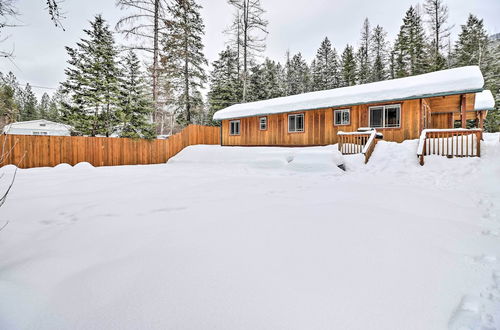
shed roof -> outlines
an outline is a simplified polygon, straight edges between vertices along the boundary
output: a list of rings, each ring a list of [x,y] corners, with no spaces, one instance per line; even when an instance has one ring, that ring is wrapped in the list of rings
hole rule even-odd
[[[253,102],[232,105],[215,113],[212,119],[219,120],[280,113],[295,111],[310,110],[331,107],[339,107],[382,102],[426,97],[478,92],[483,91],[484,79],[478,66],[467,66],[414,76],[365,84],[308,93]]]
[[[477,93],[476,92],[475,98],[474,109],[477,110],[494,110],[495,108],[495,100],[490,90],[484,90],[484,91]]]

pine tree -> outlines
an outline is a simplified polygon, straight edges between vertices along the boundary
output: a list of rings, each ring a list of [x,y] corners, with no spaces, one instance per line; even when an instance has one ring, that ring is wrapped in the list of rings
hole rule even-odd
[[[210,120],[211,119],[216,111],[237,103],[241,100],[242,87],[238,72],[238,58],[236,52],[228,47],[225,50],[219,53],[219,58],[211,64],[213,68],[210,74],[210,86],[208,94],[208,100],[209,112],[208,110],[209,123],[213,125],[218,125],[221,123]]]
[[[284,96],[284,93],[281,85],[280,78],[282,68],[280,64],[268,58],[267,57],[262,65],[263,69],[263,78],[265,94],[265,99],[269,99]]]
[[[201,6],[197,4],[194,0],[175,0],[167,7],[167,11],[170,17],[167,24],[166,37],[163,41],[163,46],[164,53],[162,57],[162,63],[167,77],[170,81],[176,93],[176,98],[174,103],[177,109],[184,113],[177,120],[183,124],[188,124],[192,123],[191,115],[193,108],[198,107],[203,104],[200,91],[207,79],[204,68],[207,63],[203,53],[203,48],[202,37],[204,34],[204,26],[203,21],[200,15]]]
[[[340,73],[341,77],[341,87],[350,86],[355,85],[357,80],[356,74],[357,70],[353,47],[349,45],[347,45],[342,54],[341,59],[341,69]]]
[[[47,118],[49,110],[50,96],[46,93],[44,93],[41,98],[40,103],[38,106],[38,118],[41,119],[49,119]]]
[[[91,30],[83,30],[90,39],[81,39],[76,48],[65,47],[70,57],[69,66],[65,71],[66,75],[66,81],[62,83],[63,91],[69,98],[69,102],[64,103],[64,120],[72,125],[76,130],[82,134],[94,136],[100,134],[108,136],[113,133],[116,122],[116,108],[118,92],[118,84],[119,72],[116,62],[117,52],[112,34],[102,17],[97,15],[91,25]]]
[[[403,22],[394,47],[395,65],[394,71],[397,78],[402,77],[421,74],[428,71],[428,59],[426,53],[426,49],[428,49],[425,33],[420,15],[417,9],[411,6],[404,17]]]
[[[430,70],[435,71],[444,69],[446,66],[446,58],[444,54],[444,51],[447,45],[447,41],[450,35],[451,26],[447,26],[448,14],[448,7],[444,4],[443,0],[426,0],[424,4],[424,8],[428,18],[428,23],[431,33],[431,43]]]
[[[53,95],[51,96],[48,109],[47,115],[47,119],[51,121],[58,122],[62,122],[63,120],[62,116],[63,110],[63,105],[69,103],[67,96],[63,92],[63,88],[59,87]]]
[[[460,34],[454,48],[453,59],[454,66],[478,65],[483,68],[486,62],[484,60],[488,55],[488,37],[483,25],[483,20],[478,18],[474,15],[470,14],[465,25],[462,25]]]
[[[154,126],[150,121],[151,116],[154,111],[152,100],[146,90],[147,87],[144,82],[144,75],[141,70],[139,60],[133,51],[129,51],[121,62],[121,67],[122,77],[119,84],[119,100],[118,104],[117,115],[119,122],[119,132],[121,137],[136,138],[146,138],[150,139],[155,137],[155,131]]]
[[[312,90],[316,91],[321,90],[333,89],[339,86],[339,59],[336,50],[332,46],[328,38],[325,38],[322,42],[314,60],[311,66],[312,78]]]
[[[500,131],[500,111],[498,111],[500,103],[500,39],[495,40],[490,37],[487,55],[483,71],[484,72],[485,86],[484,88],[491,90],[495,99],[495,107],[496,111],[489,111],[484,124],[485,130],[489,132],[496,132]]]
[[[371,77],[371,60],[369,54],[371,47],[371,36],[370,25],[368,19],[369,18],[365,18],[361,32],[361,39],[360,46],[356,55],[357,65],[357,73],[358,83],[363,84],[369,82]]]
[[[38,118],[37,107],[37,99],[31,88],[30,84],[28,82],[22,92],[22,101],[19,115],[20,115],[19,121],[25,121],[34,120]]]
[[[381,26],[377,25],[374,29],[371,36],[371,47],[370,52],[373,59],[372,69],[371,74],[371,81],[379,81],[387,79],[387,59],[386,38],[387,34]]]
[[[256,101],[268,99],[267,98],[265,87],[264,74],[264,69],[263,65],[254,65],[250,70],[249,80],[248,84],[247,101]]]
[[[310,91],[310,73],[308,65],[302,57],[301,53],[299,52],[292,57],[288,64],[287,70],[288,70],[287,76],[288,80],[288,95],[292,95],[304,93]]]
[[[2,83],[0,86],[0,115],[2,116],[4,124],[8,124],[16,121],[19,113],[19,109],[14,97],[15,93],[14,89],[10,85]]]

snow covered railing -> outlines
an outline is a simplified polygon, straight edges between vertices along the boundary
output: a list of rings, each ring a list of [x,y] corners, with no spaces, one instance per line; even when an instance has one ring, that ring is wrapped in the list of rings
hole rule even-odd
[[[482,132],[482,129],[468,129],[458,128],[456,129],[426,129],[422,131],[419,142],[417,154],[420,160],[420,165],[424,165],[424,157],[428,155],[438,155],[445,156],[449,158],[456,157],[480,157],[480,144]]]
[[[365,163],[367,163],[375,147],[377,134],[376,130],[373,129],[365,131],[349,132],[345,132],[339,131],[337,134],[339,139],[338,146],[340,152],[345,155],[362,153],[365,157]]]

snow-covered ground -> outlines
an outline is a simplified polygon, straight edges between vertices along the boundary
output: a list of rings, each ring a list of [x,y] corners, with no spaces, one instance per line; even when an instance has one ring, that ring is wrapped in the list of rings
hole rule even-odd
[[[379,142],[367,166],[360,155],[345,156],[346,173],[336,167],[335,146],[305,149],[195,146],[186,149],[167,164],[96,168],[86,165],[20,170],[11,195],[0,211],[0,227],[7,219],[9,223],[0,233],[0,329],[384,329],[500,329],[500,146],[498,134],[486,134],[482,148],[483,158],[452,159],[436,156],[426,157],[425,167],[418,166],[416,140],[402,143]],[[13,168],[7,166],[3,171],[11,176]]]

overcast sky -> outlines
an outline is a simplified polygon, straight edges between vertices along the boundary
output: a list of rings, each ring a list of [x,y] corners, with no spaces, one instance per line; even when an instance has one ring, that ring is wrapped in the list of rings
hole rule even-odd
[[[265,56],[282,61],[287,48],[292,54],[300,51],[308,61],[312,59],[321,41],[327,36],[336,48],[341,51],[347,43],[357,46],[363,18],[368,17],[372,26],[379,24],[388,32],[388,38],[392,41],[399,30],[405,11],[417,1],[401,0],[261,0],[269,22]],[[66,31],[53,27],[44,8],[45,0],[18,0],[18,8],[21,14],[19,21],[25,26],[9,29],[6,34],[11,37],[0,44],[3,50],[14,50],[14,60],[0,59],[0,72],[13,71],[22,84],[28,82],[33,85],[56,88],[59,82],[64,80],[64,69],[68,58],[64,46],[73,46],[83,35],[82,29],[89,27],[88,21],[96,14],[102,14],[112,27],[124,13],[114,6],[116,0],[66,0],[61,4],[67,18],[63,21]],[[206,26],[205,45],[205,53],[210,63],[216,59],[218,54],[224,47],[227,37],[221,32],[230,24],[232,11],[226,0],[202,0],[198,2],[203,6],[202,15]],[[449,22],[455,25],[452,36],[456,37],[460,29],[460,25],[465,23],[468,14],[472,13],[484,19],[485,26],[490,34],[500,32],[500,0],[447,0],[450,13]],[[39,95],[45,91],[52,92],[53,90],[33,89]],[[118,42],[122,42],[121,36],[117,36]]]

